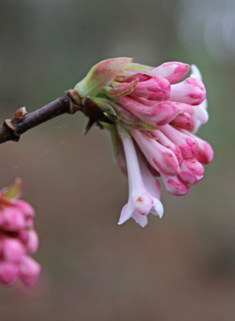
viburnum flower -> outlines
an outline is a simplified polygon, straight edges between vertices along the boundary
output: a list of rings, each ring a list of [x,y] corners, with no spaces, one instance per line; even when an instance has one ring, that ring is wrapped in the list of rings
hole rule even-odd
[[[115,157],[120,168],[128,176],[129,186],[129,198],[121,213],[119,224],[123,223],[131,217],[142,226],[147,225],[147,214],[151,213],[163,217],[163,208],[160,200],[160,189],[157,177],[161,177],[167,191],[171,194],[180,196],[189,193],[189,185],[195,184],[203,177],[204,169],[203,164],[209,163],[213,158],[213,150],[207,142],[194,135],[200,126],[208,121],[206,94],[205,87],[201,79],[201,74],[195,65],[191,65],[191,74],[188,78],[184,78],[190,69],[190,65],[179,62],[170,62],[164,63],[156,68],[133,63],[131,58],[116,58],[103,61],[92,67],[86,77],[74,87],[85,113],[87,106],[91,106],[95,116],[90,118],[89,127],[95,122],[109,129],[112,135]]]
[[[22,189],[22,184],[20,179],[16,179],[14,184],[0,191],[0,283],[7,285],[14,283],[19,278],[25,285],[33,285],[37,280],[40,273],[41,267],[35,260],[27,255],[30,253],[36,253],[39,243],[38,236],[33,227],[33,219],[35,214],[34,210],[30,204],[24,201],[19,199]]]
[[[152,175],[143,159],[141,155],[137,155],[133,140],[128,132],[124,128],[120,127],[119,132],[123,145],[125,151],[127,166],[129,185],[129,199],[127,204],[123,208],[120,218],[119,224],[123,223],[131,217],[139,224],[143,227],[147,224],[147,214],[150,212],[155,215],[162,217],[163,213],[163,208],[162,204],[159,200],[160,196],[160,188],[158,180]]]

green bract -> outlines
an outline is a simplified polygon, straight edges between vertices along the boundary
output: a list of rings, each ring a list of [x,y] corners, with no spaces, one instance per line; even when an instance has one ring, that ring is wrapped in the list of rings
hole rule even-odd
[[[132,62],[133,58],[114,58],[112,59],[104,60],[92,67],[84,79],[78,83],[75,87],[78,93],[81,98],[85,98],[88,96],[93,97],[98,95],[100,91],[109,85],[115,78],[121,69],[131,62]]]

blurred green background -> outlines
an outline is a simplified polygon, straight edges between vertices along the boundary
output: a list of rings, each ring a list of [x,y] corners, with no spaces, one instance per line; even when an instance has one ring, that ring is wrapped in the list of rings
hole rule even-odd
[[[87,121],[82,114],[61,116],[24,134],[18,143],[9,142],[0,146],[1,187],[8,186],[17,176],[24,180],[23,198],[33,204],[36,210],[36,227],[41,241],[40,248],[35,257],[42,265],[42,274],[37,284],[31,289],[24,289],[19,286],[0,289],[0,321],[78,320],[85,321],[117,320],[128,321],[170,321],[234,321],[235,309],[235,218],[234,191],[235,173],[234,166],[235,150],[234,146],[235,56],[235,2],[227,0],[147,0],[143,1],[105,0],[0,0],[0,121],[13,116],[15,110],[24,105],[28,111],[32,111],[55,99],[82,79],[91,66],[103,59],[121,56],[134,57],[137,62],[156,66],[164,62],[173,60],[196,64],[201,71],[207,90],[210,118],[208,124],[201,128],[198,135],[212,144],[216,155],[212,163],[206,166],[204,179],[192,188],[188,196],[176,197],[167,194],[162,187],[162,201],[166,212],[162,219],[149,215],[149,224],[143,229],[130,220],[121,226],[117,225],[122,206],[126,203],[128,190],[127,180],[113,161],[109,134],[95,127],[85,137],[82,133]]]

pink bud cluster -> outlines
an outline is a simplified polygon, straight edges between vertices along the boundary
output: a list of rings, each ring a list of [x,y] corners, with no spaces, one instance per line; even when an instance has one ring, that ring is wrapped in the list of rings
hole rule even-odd
[[[9,285],[13,283],[18,279],[21,279],[24,284],[28,285],[32,285],[37,281],[41,268],[37,262],[28,255],[30,253],[35,253],[37,250],[39,242],[37,234],[33,228],[33,221],[35,213],[34,210],[30,204],[22,200],[18,199],[19,195],[21,192],[21,182],[18,178],[13,185],[0,191],[0,281],[2,284]]]
[[[120,111],[120,107],[128,111],[138,119],[142,120],[147,125],[143,126],[125,126],[131,136],[127,138],[119,129],[119,134],[124,145],[125,157],[120,148],[119,149],[118,162],[121,169],[126,168],[125,161],[126,159],[128,176],[134,177],[135,182],[131,184],[132,188],[129,193],[133,196],[133,191],[139,183],[135,178],[135,174],[130,163],[130,149],[125,148],[126,143],[125,140],[134,138],[138,155],[140,150],[151,173],[154,178],[161,177],[167,191],[171,194],[179,196],[187,194],[190,188],[189,185],[195,184],[202,179],[204,171],[203,165],[209,163],[213,158],[213,151],[210,145],[206,142],[193,134],[198,128],[208,120],[208,115],[205,102],[206,92],[200,73],[196,66],[192,66],[193,72],[189,78],[175,84],[179,80],[189,71],[189,65],[177,62],[169,62],[151,70],[143,70],[125,67],[115,80],[114,87],[108,91],[108,95],[113,96],[115,91],[122,88],[122,91],[138,78],[138,82],[132,90],[126,95],[116,96],[116,103],[121,106],[115,109]],[[136,220],[136,214],[126,214],[130,200],[122,211],[119,223],[120,224],[130,217],[132,217],[142,226],[147,225],[147,219]],[[143,207],[142,212],[135,208],[134,212],[146,217],[149,212],[154,213],[150,206],[144,205],[145,197],[143,197]],[[160,218],[163,213],[163,209],[158,214]],[[127,120],[123,116],[123,124]],[[148,125],[153,126],[148,129]],[[139,162],[142,162],[138,156]]]
[[[213,150],[207,142],[194,135],[200,126],[208,121],[206,91],[199,70],[195,65],[191,65],[191,76],[184,79],[190,68],[189,64],[179,62],[166,62],[156,68],[133,63],[131,58],[116,58],[103,61],[92,67],[87,76],[74,87],[81,99],[85,99],[88,95],[114,124],[108,127],[111,131],[118,164],[121,170],[128,175],[129,185],[129,197],[127,205],[123,208],[119,223],[121,224],[131,217],[143,227],[147,224],[147,214],[150,212],[161,217],[163,213],[163,208],[160,200],[160,189],[157,177],[161,177],[167,191],[174,195],[186,195],[189,191],[189,185],[195,184],[203,177],[204,169],[203,165],[209,163],[213,158]]]

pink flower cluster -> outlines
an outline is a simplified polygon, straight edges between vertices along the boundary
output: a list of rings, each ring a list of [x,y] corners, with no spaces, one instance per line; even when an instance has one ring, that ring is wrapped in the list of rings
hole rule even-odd
[[[39,242],[37,233],[34,231],[33,226],[34,210],[30,204],[22,200],[18,199],[21,193],[21,182],[18,178],[13,185],[0,191],[0,281],[2,284],[9,285],[16,281],[19,277],[25,285],[33,285],[37,280],[40,273],[41,267],[35,260],[28,256],[28,253],[35,253],[37,250]]]
[[[177,62],[169,62],[151,70],[144,70],[126,67],[116,78],[115,83],[108,93],[111,98],[115,91],[122,89],[122,92],[138,79],[137,85],[126,95],[116,96],[116,108],[125,125],[127,111],[143,122],[143,126],[125,126],[127,132],[119,128],[119,134],[122,140],[125,156],[119,144],[118,164],[125,173],[127,167],[130,188],[129,193],[129,201],[122,211],[119,223],[120,225],[131,217],[143,227],[148,223],[146,215],[150,212],[161,217],[163,213],[163,208],[160,201],[160,188],[156,177],[161,177],[167,191],[171,194],[179,196],[187,194],[190,190],[189,185],[195,184],[202,179],[204,171],[203,164],[209,163],[213,157],[213,150],[208,143],[193,134],[201,124],[207,123],[208,117],[205,100],[206,91],[201,79],[200,73],[196,66],[192,66],[192,75],[179,83],[173,84],[185,76],[189,69],[189,65]]]
[[[200,126],[208,121],[206,91],[199,70],[195,65],[191,65],[191,76],[184,79],[190,68],[189,64],[179,62],[166,62],[156,68],[133,63],[131,58],[116,58],[103,61],[92,67],[85,78],[74,87],[82,102],[88,96],[104,113],[113,123],[113,125],[101,124],[111,131],[118,164],[122,171],[128,175],[129,185],[129,201],[123,208],[119,222],[120,225],[131,217],[142,226],[147,225],[147,213],[152,213],[161,217],[163,213],[163,207],[160,201],[160,189],[157,177],[161,177],[167,191],[172,194],[180,196],[189,193],[189,185],[195,184],[203,177],[204,169],[203,164],[209,163],[213,158],[213,150],[207,142],[194,135]]]

